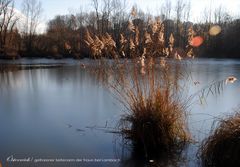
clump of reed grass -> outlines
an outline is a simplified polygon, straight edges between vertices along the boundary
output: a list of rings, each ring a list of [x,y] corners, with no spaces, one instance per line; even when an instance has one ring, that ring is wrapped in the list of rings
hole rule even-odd
[[[177,58],[176,62],[168,62],[165,58],[159,59],[153,54],[159,54],[160,57],[170,56],[174,58],[173,52],[174,42],[174,38],[171,34],[169,41],[169,47],[164,48],[163,29],[159,23],[151,27],[159,25],[159,28],[155,28],[150,32],[145,32],[143,44],[138,44],[138,30],[136,27],[131,30],[137,33],[129,37],[129,42],[124,34],[120,36],[121,40],[120,53],[116,50],[116,47],[106,47],[114,51],[109,54],[125,55],[129,49],[131,59],[118,59],[118,56],[111,56],[115,59],[111,61],[103,58],[99,59],[99,67],[94,68],[95,73],[101,82],[108,87],[116,96],[120,102],[124,105],[128,112],[123,115],[119,123],[118,127],[125,140],[130,141],[130,146],[133,152],[138,153],[147,159],[157,159],[170,154],[180,153],[190,140],[187,124],[187,109],[188,103],[181,93],[182,89],[179,83],[184,72],[180,63]],[[90,36],[86,42],[90,45],[96,43],[94,39]],[[105,47],[106,45],[106,39],[99,37]],[[96,53],[106,53],[106,50],[101,49]],[[159,40],[158,45],[154,44],[153,40]],[[109,42],[114,39],[108,35]],[[163,46],[156,50],[157,46]],[[94,46],[91,50],[95,52]],[[115,44],[113,41],[109,43]],[[141,46],[143,46],[141,51]]]
[[[138,150],[145,154],[145,158],[155,158],[158,156],[162,156],[162,154],[167,154],[171,153],[175,151],[180,151],[185,145],[189,138],[188,133],[186,126],[184,111],[184,107],[177,101],[176,101],[167,95],[166,91],[162,90],[163,91],[157,90],[153,95],[148,97],[144,100],[141,100],[142,96],[138,99],[134,99],[131,105],[132,114],[127,115],[122,118],[123,124],[128,123],[130,127],[126,128],[122,126],[122,131],[126,138],[131,140],[133,148]]]
[[[199,150],[199,156],[201,159],[202,166],[207,167],[235,167],[240,166],[240,158],[239,160],[240,152],[240,112],[234,112],[236,113],[224,119],[219,120],[216,125],[216,122],[213,124],[218,126],[213,126],[212,131],[210,136],[204,140]]]
[[[177,60],[181,60],[185,55],[181,55],[174,50],[174,37],[172,33],[169,38],[168,44],[166,44],[164,33],[164,24],[157,18],[149,24],[147,29],[142,30],[130,20],[127,29],[126,33],[120,34],[119,39],[115,39],[109,34],[101,34],[95,37],[89,32],[86,33],[86,42],[93,56],[99,58],[100,56],[98,67],[94,68],[95,73],[104,85],[108,86],[122,104],[124,105],[128,112],[123,115],[118,126],[125,140],[130,141],[133,152],[137,152],[141,155],[148,159],[157,158],[174,153],[178,153],[182,151],[184,147],[191,140],[187,126],[187,109],[188,103],[187,98],[182,97],[182,88],[179,83],[184,75],[184,71],[179,61],[173,63],[166,60],[165,57],[173,58]],[[112,61],[104,59],[106,56],[114,59]],[[125,56],[132,59],[118,59]],[[133,16],[137,12],[133,9]],[[160,60],[156,57],[162,57]]]
[[[165,62],[164,68],[156,59],[151,58],[146,60],[146,66],[142,67],[134,63],[130,65],[126,65],[124,70],[122,70],[120,75],[123,80],[115,80],[115,82],[110,86],[117,95],[122,103],[127,109],[127,112],[122,117],[119,123],[118,127],[125,139],[130,141],[130,146],[133,152],[148,159],[155,159],[174,153],[180,153],[190,140],[190,135],[187,126],[187,102],[181,96],[181,89],[177,83],[182,76],[179,64],[171,65]],[[144,68],[145,72],[144,74],[140,73],[142,68]]]

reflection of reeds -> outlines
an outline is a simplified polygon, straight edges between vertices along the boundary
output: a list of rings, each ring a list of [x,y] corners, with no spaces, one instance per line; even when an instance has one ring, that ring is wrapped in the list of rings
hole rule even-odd
[[[202,165],[207,167],[211,166],[212,167],[227,167],[225,166],[231,167],[240,166],[240,161],[239,157],[240,153],[240,113],[236,112],[235,114],[225,119],[220,120],[217,125],[217,127],[213,126],[212,132],[210,136],[204,140],[199,150],[199,154],[201,159]]]

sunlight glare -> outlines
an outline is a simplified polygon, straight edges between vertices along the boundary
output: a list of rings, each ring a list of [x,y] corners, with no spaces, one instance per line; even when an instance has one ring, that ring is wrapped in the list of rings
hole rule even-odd
[[[209,31],[209,33],[211,36],[215,36],[219,34],[220,32],[221,34],[221,27],[217,25],[215,25],[211,27]]]
[[[191,40],[190,45],[194,47],[199,47],[203,42],[204,41],[202,37],[201,36],[197,36],[195,37]]]

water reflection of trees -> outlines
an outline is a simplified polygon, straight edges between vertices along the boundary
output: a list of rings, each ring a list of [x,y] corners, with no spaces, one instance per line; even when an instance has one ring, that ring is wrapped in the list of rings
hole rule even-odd
[[[87,82],[87,83],[92,85],[93,84],[97,85],[97,80],[91,75],[89,75],[88,71],[81,68],[77,66],[57,66],[49,68],[50,67],[44,67],[32,68],[21,67],[18,65],[1,65],[0,68],[0,87],[3,88],[16,88],[19,86],[24,84],[24,86],[29,86],[29,88],[37,86],[42,83],[49,80],[55,84],[55,85],[62,86],[65,84],[70,84],[73,86],[81,85],[82,81]]]

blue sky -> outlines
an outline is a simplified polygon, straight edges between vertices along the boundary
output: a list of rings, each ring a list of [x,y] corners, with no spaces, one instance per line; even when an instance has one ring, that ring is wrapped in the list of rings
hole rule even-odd
[[[42,18],[43,22],[47,22],[47,20],[51,19],[55,16],[59,14],[67,14],[73,11],[76,11],[81,8],[88,11],[92,9],[91,6],[91,0],[41,0],[44,11],[43,16]],[[159,9],[163,0],[127,0],[129,8],[136,3],[142,10],[146,11],[157,12]],[[240,15],[240,0],[212,0],[213,7],[218,6],[222,4],[230,14],[235,15]],[[190,0],[192,5],[192,21],[196,21],[200,19],[201,19],[201,14],[205,7],[210,5],[210,0]],[[15,0],[15,7],[19,10],[21,10],[21,6],[22,0]],[[176,0],[172,0],[173,4]]]

